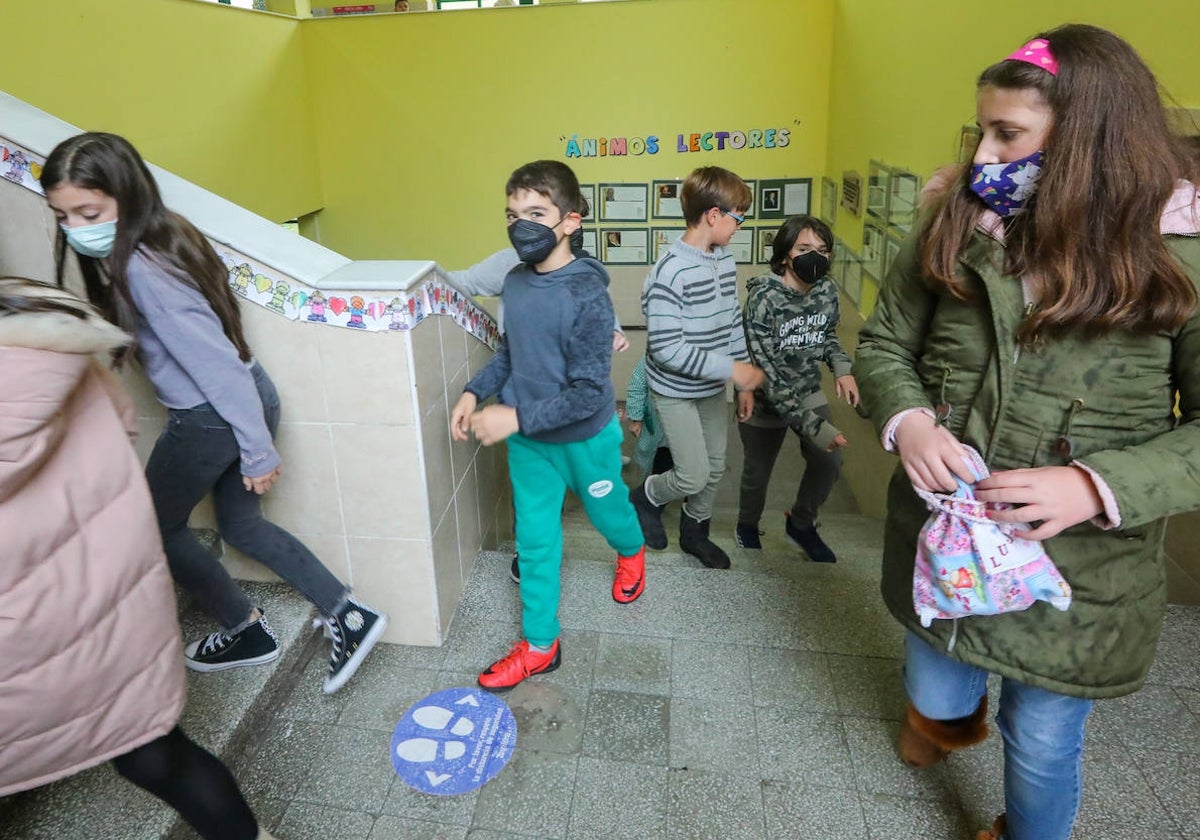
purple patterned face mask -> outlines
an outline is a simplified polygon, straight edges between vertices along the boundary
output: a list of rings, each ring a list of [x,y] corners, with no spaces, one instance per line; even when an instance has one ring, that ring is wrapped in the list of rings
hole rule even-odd
[[[975,164],[972,168],[971,190],[991,209],[1001,216],[1009,216],[1022,211],[1028,200],[1036,191],[1037,183],[1041,176],[1044,159],[1044,152],[1040,150],[1030,155],[1008,163],[988,164]]]

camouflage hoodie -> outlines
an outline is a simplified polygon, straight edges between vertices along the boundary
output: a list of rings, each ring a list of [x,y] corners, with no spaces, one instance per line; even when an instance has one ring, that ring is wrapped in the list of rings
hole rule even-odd
[[[900,411],[946,404],[953,409],[945,425],[956,438],[980,451],[991,470],[1078,464],[1098,479],[1106,515],[1077,525],[1044,542],[1046,550],[1073,589],[1073,602],[1066,613],[1039,602],[1026,611],[943,621],[922,629],[913,608],[912,583],[916,539],[929,513],[898,466],[889,485],[881,590],[888,609],[906,628],[955,659],[1056,693],[1089,698],[1119,697],[1139,689],[1150,667],[1161,627],[1166,591],[1162,547],[1166,516],[1200,507],[1200,312],[1177,330],[1148,336],[1117,332],[1093,341],[1074,333],[1028,348],[1018,347],[1014,337],[1026,309],[1020,281],[1003,273],[1003,228],[995,214],[986,214],[959,257],[959,273],[979,303],[971,305],[931,290],[922,280],[914,237],[905,242],[881,289],[877,304],[862,331],[853,368],[865,403],[880,433]],[[1182,181],[1164,212],[1161,226],[1167,246],[1200,287],[1200,193]],[[1177,393],[1179,417],[1171,411]]]
[[[747,345],[753,362],[764,370],[767,382],[755,394],[755,413],[750,424],[772,426],[786,423],[823,448],[828,448],[840,432],[812,410],[828,403],[821,389],[821,363],[827,365],[836,378],[851,373],[851,361],[838,342],[836,332],[839,321],[838,289],[830,278],[822,278],[807,293],[790,288],[776,274],[766,274],[749,280],[743,319]]]

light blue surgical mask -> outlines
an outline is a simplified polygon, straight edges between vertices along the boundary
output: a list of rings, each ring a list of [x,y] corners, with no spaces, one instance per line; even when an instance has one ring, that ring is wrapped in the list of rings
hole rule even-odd
[[[68,243],[76,252],[82,255],[95,258],[105,258],[112,252],[115,240],[117,219],[109,221],[91,225],[75,227],[60,225]]]

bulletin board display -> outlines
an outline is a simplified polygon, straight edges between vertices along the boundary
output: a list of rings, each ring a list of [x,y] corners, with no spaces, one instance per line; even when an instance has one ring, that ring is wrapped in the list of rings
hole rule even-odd
[[[649,182],[601,182],[580,184],[590,211],[584,218],[584,248],[604,263],[614,265],[653,265],[686,230],[681,199],[683,181],[676,179],[656,179]],[[782,178],[778,179],[745,179],[753,197],[744,222],[733,235],[728,247],[738,264],[769,264],[771,242],[780,222],[789,216],[811,213],[813,178]],[[836,198],[835,189],[827,192]]]
[[[645,265],[649,263],[650,245],[650,232],[648,228],[611,228],[601,227],[600,232],[600,262],[611,265]]]
[[[591,183],[580,183],[580,189],[589,211],[582,218],[585,223],[594,222],[596,219],[596,212],[597,208],[596,201],[596,185]]]
[[[734,234],[730,241],[728,248],[732,253],[736,264],[754,264],[755,229],[749,228],[739,228]]]
[[[652,243],[651,254],[651,262],[656,263],[672,244],[682,236],[686,229],[683,225],[676,227],[656,227],[651,229],[651,239]]]
[[[598,254],[598,234],[596,228],[585,226],[582,230],[583,244],[583,248],[589,254],[594,256]]]
[[[782,219],[792,216],[811,213],[812,178],[801,179],[760,179],[758,183],[758,217],[763,220]]]
[[[644,222],[648,221],[649,185],[644,183],[601,183],[598,188],[599,196],[599,209],[598,218],[601,223],[612,222]]]
[[[665,181],[652,181],[653,206],[651,215],[653,219],[676,220],[683,221],[684,215],[681,204],[680,193],[682,189],[682,182],[677,180]]]

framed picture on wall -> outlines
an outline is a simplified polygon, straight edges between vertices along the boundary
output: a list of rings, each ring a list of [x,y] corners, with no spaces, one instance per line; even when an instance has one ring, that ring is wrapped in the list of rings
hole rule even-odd
[[[582,229],[583,243],[583,249],[593,256],[597,256],[599,253],[597,245],[597,230],[593,227],[585,227]]]
[[[649,230],[645,228],[602,228],[600,234],[601,262],[614,265],[644,265],[648,263],[650,248]]]
[[[593,222],[596,218],[596,185],[591,183],[584,184],[580,183],[581,192],[588,206],[588,213],[583,216],[583,221],[588,222]]]
[[[754,262],[754,228],[739,228],[732,237],[727,248],[734,254],[735,264],[750,264]]]
[[[624,221],[648,221],[648,184],[636,184],[601,183],[598,188],[599,208],[599,220],[603,222]]]
[[[758,214],[761,219],[781,219],[796,215],[811,213],[812,178],[800,179],[760,179],[758,185]]]
[[[762,264],[769,264],[772,257],[773,245],[777,229],[772,227],[757,228],[757,243],[756,250],[758,258],[758,262]]]
[[[651,248],[650,263],[656,263],[671,245],[682,235],[686,228],[682,227],[673,228],[651,228]]]
[[[652,181],[653,206],[652,217],[656,219],[683,219],[683,212],[680,200],[680,193],[683,182],[673,180],[669,181]]]
[[[744,180],[744,181],[750,189],[751,193],[751,199],[750,204],[745,214],[747,218],[754,218],[757,216],[758,196],[758,182],[755,180]]]
[[[837,186],[834,180],[828,177],[823,177],[821,181],[821,218],[831,229],[835,226],[837,213]]]

